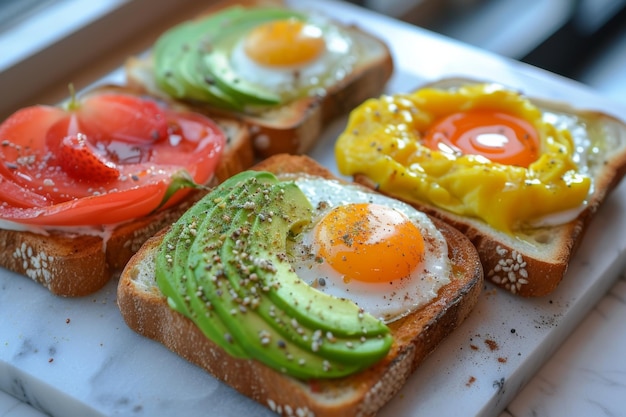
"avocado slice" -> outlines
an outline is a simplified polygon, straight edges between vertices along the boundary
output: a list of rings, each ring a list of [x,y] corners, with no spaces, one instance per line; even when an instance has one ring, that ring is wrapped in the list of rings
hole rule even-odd
[[[231,178],[190,209],[167,233],[157,257],[157,282],[169,301],[171,306],[192,319],[206,335],[233,355],[253,358],[298,378],[333,378],[347,375],[370,365],[385,356],[392,342],[389,329],[377,319],[361,312],[353,302],[337,299],[314,289],[298,278],[286,258],[286,241],[290,232],[294,233],[311,219],[311,205],[294,182],[280,182],[270,173],[249,171]]]
[[[272,91],[251,83],[240,77],[235,68],[232,67],[230,57],[238,42],[252,29],[260,24],[275,20],[292,19],[304,20],[305,16],[292,10],[277,8],[260,8],[241,15],[232,21],[230,25],[212,39],[213,48],[212,53],[203,57],[204,68],[210,73],[218,86],[230,96],[243,103],[250,105],[270,106],[279,104],[284,101],[279,95]]]
[[[218,208],[216,201],[226,198],[237,190],[241,183],[252,174],[244,171],[240,174],[232,177],[225,181],[219,189],[213,190],[211,199],[201,199],[189,210],[182,215],[179,220],[172,225],[165,236],[155,260],[155,271],[157,284],[162,292],[166,297],[170,307],[188,317],[193,317],[193,307],[191,303],[196,298],[186,298],[191,282],[181,278],[186,276],[186,269],[187,253],[195,238],[192,225],[202,223],[207,215]],[[211,323],[198,326],[206,335],[232,355],[238,357],[247,357],[240,346],[229,343],[228,331],[218,319]],[[204,315],[208,319],[212,315]],[[202,316],[199,320],[203,320]]]
[[[157,85],[173,97],[180,99],[189,99],[227,108],[241,109],[241,105],[213,83],[212,77],[203,67],[202,60],[204,55],[211,52],[206,50],[202,40],[211,38],[219,32],[221,26],[245,12],[245,8],[238,6],[233,6],[219,13],[203,19],[184,22],[168,30],[157,39],[153,48],[154,72]]]
[[[230,63],[230,53],[241,37],[258,24],[273,20],[291,18],[303,19],[303,15],[290,10],[272,7],[260,8],[247,8],[240,6],[233,6],[202,19],[184,22],[163,33],[157,40],[153,48],[154,72],[157,85],[174,98],[197,101],[228,109],[242,110],[247,106],[273,106],[282,103],[281,97],[272,91],[252,84],[239,77]]]
[[[261,197],[253,205],[263,208],[259,210],[251,208],[246,212],[238,214],[239,220],[243,220],[248,239],[226,237],[222,247],[222,260],[229,258],[234,253],[244,252],[248,255],[232,263],[225,263],[224,267],[232,288],[242,300],[258,298],[254,311],[275,329],[268,329],[268,335],[276,330],[280,338],[309,352],[313,343],[319,356],[326,359],[332,368],[345,368],[351,365],[361,366],[365,363],[371,363],[373,355],[385,350],[384,345],[390,341],[378,336],[387,333],[388,329],[379,321],[369,316],[362,315],[352,302],[331,297],[310,287],[297,277],[286,260],[286,249],[287,231],[297,229],[301,223],[310,223],[311,205],[295,183],[279,183],[263,190]],[[260,286],[253,284],[248,288],[242,285],[246,274],[254,274],[268,296],[259,298],[256,289]],[[333,319],[334,314],[327,314],[330,308],[341,317]],[[262,354],[272,350],[264,346]],[[322,370],[327,376],[333,373],[328,370]],[[327,334],[332,335],[332,342],[328,342]],[[240,224],[235,218],[232,224]],[[365,333],[369,337],[362,340]],[[250,217],[254,218],[253,222],[248,221]],[[323,364],[318,363],[320,371]],[[243,279],[231,279],[238,276]]]

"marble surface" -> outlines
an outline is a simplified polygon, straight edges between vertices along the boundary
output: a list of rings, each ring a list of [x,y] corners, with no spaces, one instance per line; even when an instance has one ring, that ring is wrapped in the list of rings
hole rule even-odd
[[[592,224],[561,286],[551,296],[534,299],[521,299],[487,285],[472,316],[446,340],[411,378],[399,395],[379,412],[381,416],[417,415],[548,416],[626,415],[623,394],[626,383],[626,334],[621,327],[626,317],[626,284],[623,272],[626,265],[626,219],[622,214],[626,205],[626,183],[617,189]],[[64,299],[52,296],[31,280],[0,270],[0,392],[0,416],[38,416],[42,411],[53,416],[124,416],[207,415],[271,415],[270,411],[243,397],[155,343],[133,333],[125,325],[115,305],[115,279],[97,294],[79,299]],[[299,6],[319,8],[342,19],[358,23],[386,38],[392,46],[398,69],[389,86],[389,91],[405,91],[422,83],[449,76],[488,78],[525,90],[531,95],[563,100],[625,116],[626,107],[576,83],[347,5],[325,1],[292,1]],[[330,125],[323,140],[311,155],[333,168],[330,144],[344,120]]]

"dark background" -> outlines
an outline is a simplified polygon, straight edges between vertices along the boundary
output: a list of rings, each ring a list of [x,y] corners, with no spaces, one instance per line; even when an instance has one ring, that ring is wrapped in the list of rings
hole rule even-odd
[[[626,0],[399,0],[347,0],[354,3],[487,50],[522,61],[595,87],[626,103]]]

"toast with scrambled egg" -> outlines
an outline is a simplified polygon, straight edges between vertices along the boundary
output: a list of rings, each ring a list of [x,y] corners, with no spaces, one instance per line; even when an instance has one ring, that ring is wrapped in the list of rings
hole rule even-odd
[[[626,127],[622,121],[605,114],[577,109],[562,103],[533,99],[496,83],[449,79],[427,85],[414,92],[369,100],[353,111],[345,131],[339,136],[335,148],[339,171],[372,188],[410,203],[463,231],[478,248],[487,279],[498,286],[520,296],[541,296],[551,293],[561,281],[591,219],[626,172]]]
[[[257,155],[263,157],[278,153],[305,153],[313,147],[323,127],[333,119],[346,113],[365,99],[381,93],[393,71],[393,59],[388,46],[380,39],[355,25],[342,24],[319,13],[285,8],[282,1],[251,0],[243,2],[226,1],[213,6],[195,19],[181,23],[162,34],[147,55],[128,58],[125,67],[127,83],[155,95],[169,97],[190,103],[202,111],[238,118],[249,125]]]
[[[421,230],[424,248],[414,241],[415,234],[399,233],[399,245],[412,250],[394,251],[395,239],[379,241],[386,249],[357,240],[385,216],[354,219],[362,204],[346,205],[338,201],[354,193],[376,204],[372,209],[391,202],[395,217],[405,204],[376,194],[364,187],[334,179],[330,172],[306,156],[278,155],[266,159],[249,171],[228,180],[181,217],[180,221],[149,239],[125,267],[118,284],[117,301],[125,321],[137,333],[158,341],[177,354],[208,371],[212,375],[280,415],[351,416],[372,416],[393,397],[429,353],[470,314],[482,290],[483,272],[476,250],[465,236],[451,226],[410,209],[411,215],[434,228]],[[333,226],[320,233],[339,234],[337,239],[320,239],[326,244],[348,250],[334,260],[310,243],[312,217],[319,228],[329,221]],[[419,271],[415,284],[432,282],[418,291],[403,289],[404,272],[395,271],[396,262],[385,260],[408,258],[424,251],[415,261]],[[393,298],[402,303],[417,300],[408,312],[390,305]],[[346,296],[330,295],[342,282],[350,286]],[[368,265],[368,248],[377,251],[378,265]],[[426,263],[431,250],[439,254],[440,265]],[[332,269],[357,268],[335,276]],[[393,229],[405,227],[394,221]]]
[[[74,211],[62,209],[76,203],[80,199],[63,197],[59,204],[43,204],[33,220],[27,215],[16,217],[22,209],[9,207],[13,197],[3,188],[1,198],[4,203],[0,228],[0,246],[4,249],[0,255],[0,266],[30,278],[41,284],[56,295],[72,297],[88,295],[102,288],[115,273],[119,273],[133,253],[138,250],[142,243],[160,229],[176,220],[205,191],[201,188],[193,190],[174,205],[161,209],[157,208],[145,215],[116,220],[109,224],[90,206],[74,207]],[[43,144],[42,140],[17,134],[15,138],[4,136],[5,145],[1,155],[8,166],[9,148],[19,149],[18,143],[41,143],[42,150],[24,148],[17,158],[26,158],[31,151],[35,169],[39,165],[43,166],[41,176],[47,175],[46,170],[61,172],[61,166],[84,170],[71,178],[68,188],[86,189],[90,195],[87,199],[100,193],[110,193],[112,200],[102,213],[117,211],[121,213],[133,210],[133,204],[119,206],[116,202],[115,184],[140,182],[139,175],[160,175],[149,167],[145,172],[134,175],[117,172],[115,178],[104,182],[95,177],[107,174],[109,163],[93,162],[94,154],[85,152],[89,145],[72,146]],[[209,176],[213,185],[252,165],[254,158],[249,133],[246,126],[237,120],[216,117],[213,121],[225,137],[223,149],[219,149],[217,166]],[[124,86],[106,85],[87,91],[71,103],[69,107],[82,105],[79,101],[87,97],[109,94],[143,98],[138,92]],[[30,125],[41,123],[48,129],[49,119],[28,119],[29,112],[59,113],[63,119],[66,110],[60,106],[36,106],[32,109],[23,109],[11,124],[20,123],[20,118]],[[153,143],[146,148],[132,142],[126,152],[121,148],[111,149],[111,156],[140,159],[140,148],[154,154]],[[42,186],[60,186],[67,176],[60,172],[52,185],[52,179],[45,179]],[[122,99],[115,99],[101,105],[99,111],[110,105],[118,108],[130,104]],[[186,113],[189,108],[162,101],[160,105]],[[137,109],[137,113],[129,113],[131,120],[146,117],[145,110]],[[180,132],[171,131],[169,141],[178,141]],[[50,224],[35,218],[50,213]],[[22,168],[17,164],[12,174],[17,176]],[[61,154],[73,160],[61,162]],[[60,224],[56,211],[65,217]],[[53,149],[62,147],[68,147],[61,152]],[[129,119],[125,126],[134,126]],[[152,198],[151,191],[144,199]],[[14,135],[3,129],[3,134]],[[29,192],[26,184],[24,194]],[[26,208],[25,212],[37,210]]]

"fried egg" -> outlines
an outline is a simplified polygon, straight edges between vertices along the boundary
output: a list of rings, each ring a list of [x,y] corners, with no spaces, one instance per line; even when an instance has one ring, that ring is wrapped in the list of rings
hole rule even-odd
[[[339,298],[350,299],[362,309],[387,323],[392,322],[423,306],[435,298],[441,288],[450,282],[451,269],[446,240],[427,215],[402,202],[367,191],[359,187],[322,179],[302,178],[295,181],[315,209],[314,220],[296,236],[288,249],[294,269],[302,280],[321,291]]]
[[[355,63],[356,55],[352,53],[353,43],[349,35],[326,19],[319,16],[313,16],[304,21],[295,17],[266,22],[253,28],[243,35],[234,47],[230,59],[231,68],[239,77],[260,88],[276,92],[285,100],[310,94],[324,95],[325,89],[336,83],[350,73]]]

